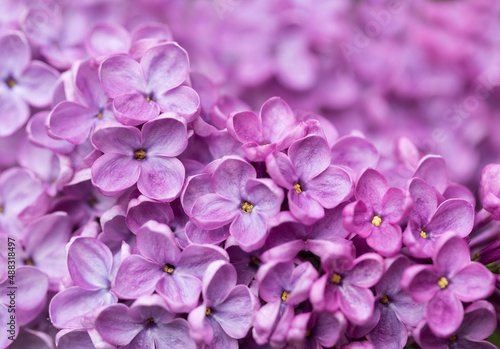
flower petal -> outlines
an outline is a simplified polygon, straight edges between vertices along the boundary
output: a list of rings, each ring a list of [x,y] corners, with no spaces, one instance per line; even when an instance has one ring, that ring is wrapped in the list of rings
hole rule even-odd
[[[151,260],[156,262],[160,265],[169,263],[170,264],[175,264],[180,257],[180,251],[175,243],[171,229],[166,225],[158,223],[155,221],[149,221],[142,226],[136,234],[137,236],[137,248],[141,254],[143,256]]]
[[[200,98],[195,90],[187,86],[179,86],[156,97],[156,101],[163,112],[173,112],[185,118],[186,122],[192,122],[198,116],[197,112],[200,107]]]
[[[211,179],[212,185],[216,193],[227,199],[237,202],[239,204],[244,196],[244,188],[246,183],[249,179],[253,179],[257,177],[255,168],[244,160],[237,158],[225,158],[219,165],[213,174]]]
[[[209,230],[219,228],[233,221],[238,215],[240,209],[237,204],[216,194],[206,194],[195,201],[191,212],[194,223],[200,228]]]
[[[450,287],[458,298],[464,302],[470,302],[485,298],[492,294],[495,287],[495,276],[483,265],[476,262],[472,262],[460,270],[452,277]]]
[[[263,104],[260,111],[260,115],[262,122],[262,132],[264,140],[269,143],[275,143],[280,140],[281,135],[281,139],[287,130],[288,132],[295,123],[296,119],[294,113],[285,101],[278,97],[272,97]]]
[[[427,303],[426,310],[426,318],[431,329],[435,334],[441,337],[449,337],[457,330],[462,322],[464,315],[464,310],[461,302],[453,293],[452,289],[445,289],[445,290],[437,292],[435,296]]]
[[[184,183],[185,175],[185,169],[181,162],[176,158],[171,158],[160,156],[148,156],[141,164],[141,172],[137,184],[139,191],[146,196],[156,200],[169,202],[173,200],[179,195]]]
[[[352,182],[348,173],[339,167],[335,166],[330,166],[320,174],[309,181],[305,187],[305,191],[315,197],[322,206],[329,209],[335,207],[342,202],[349,198],[352,194]]]
[[[116,55],[108,58],[102,62],[99,73],[103,88],[105,92],[109,97],[114,98],[124,94],[137,93],[135,92],[143,93],[148,92],[146,88],[146,83],[142,74],[140,64],[130,57],[123,55]]]
[[[95,131],[92,136],[92,143],[97,149],[105,153],[114,153],[132,156],[134,155],[134,151],[141,148],[141,135],[139,130],[134,127],[123,126],[115,122],[116,123],[108,123]],[[70,109],[68,112],[72,112]]]
[[[324,138],[316,135],[311,135],[293,143],[290,147],[288,153],[289,157],[295,168],[296,173],[300,181],[307,182],[321,173],[330,165],[330,150],[328,144]]]
[[[130,93],[128,94],[123,94],[116,97],[113,101],[113,110],[116,119],[125,125],[132,126],[136,126],[155,118],[159,115],[160,111],[158,104],[153,101],[148,101],[142,94],[136,93]]]
[[[8,91],[0,93],[0,119],[2,126],[0,129],[0,137],[4,137],[8,136],[12,134],[23,126],[29,117],[29,109],[27,105],[17,94]]]
[[[169,157],[177,156],[183,152],[187,146],[188,142],[187,137],[187,132],[185,123],[174,117],[171,117],[164,113],[160,118],[150,121],[143,125],[142,132],[143,138],[144,140],[142,146],[147,150],[147,155],[159,155]]]
[[[357,325],[361,325],[367,322],[373,314],[374,300],[373,294],[369,289],[358,287],[349,283],[345,283],[339,287],[339,305],[340,309],[347,319]]]
[[[37,61],[32,61],[18,80],[17,93],[19,93],[21,97],[31,105],[37,107],[42,107],[46,106],[51,102],[56,83],[58,76],[58,72],[47,64]]]
[[[344,276],[344,281],[360,287],[368,288],[373,286],[379,281],[382,276],[384,272],[384,263],[383,258],[379,255],[375,253],[366,253],[359,257],[354,260],[354,264],[351,270]]]
[[[74,144],[81,144],[88,138],[90,129],[94,123],[94,119],[98,115],[94,115],[93,111],[79,104],[68,101],[64,101],[60,103],[50,112],[48,122],[51,134]]]
[[[159,294],[163,296],[170,310],[177,313],[188,312],[195,308],[198,304],[198,301],[201,293],[202,283],[198,278],[191,275],[183,274],[176,269],[172,275],[167,275],[158,282],[156,289]]]
[[[213,317],[220,325],[226,334],[233,338],[239,339],[245,337],[251,326],[252,320],[252,298],[249,288],[243,285],[238,285],[232,289],[223,303],[219,304],[214,308]]]
[[[239,112],[231,113],[227,121],[227,128],[230,134],[236,139],[242,143],[255,143],[259,144],[264,143],[264,141],[261,134],[262,132],[261,120],[257,115],[252,112],[242,111],[244,112]]]
[[[380,227],[375,227],[372,229],[372,233],[366,240],[367,244],[383,256],[388,257],[393,256],[400,251],[402,244],[402,236],[401,229],[399,225],[395,225],[383,222]]]
[[[162,277],[166,276],[164,272],[161,270],[162,266],[156,263],[148,261],[140,255],[130,255],[129,257],[125,258],[118,269],[115,279],[113,281],[113,289],[120,298],[129,299],[133,299],[143,295],[148,295],[153,292],[158,282]]]
[[[136,336],[146,327],[142,324],[137,323],[131,320],[128,315],[128,307],[123,304],[116,304],[108,307],[101,311],[95,321],[95,327],[96,329],[106,342],[116,346],[123,346],[129,344],[135,336]]]
[[[91,168],[92,180],[92,184],[104,194],[111,196],[116,194],[130,187],[136,183],[139,178],[141,170],[140,163],[131,156],[129,157],[125,157],[120,154],[106,153],[95,161]]]

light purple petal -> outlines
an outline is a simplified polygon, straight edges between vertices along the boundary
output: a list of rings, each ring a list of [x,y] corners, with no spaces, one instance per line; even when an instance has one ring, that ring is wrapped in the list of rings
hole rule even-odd
[[[288,132],[295,123],[296,119],[294,113],[285,101],[278,97],[273,97],[266,101],[261,107],[260,114],[262,125],[262,134],[265,141],[269,143],[275,143],[281,139],[287,130]]]
[[[197,116],[196,112],[197,112],[200,106],[200,98],[195,90],[187,86],[179,86],[156,97],[156,101],[163,112],[173,112],[185,118],[187,123],[193,121]]]
[[[48,105],[52,99],[53,94],[58,76],[58,72],[54,69],[43,62],[33,61],[23,73],[23,74],[18,80],[17,93],[27,102],[31,105],[37,107],[43,107]]]
[[[87,139],[91,128],[97,118],[97,114],[86,107],[76,103],[68,101],[64,101],[60,103],[50,112],[48,122],[51,134],[74,144],[81,144]]]
[[[458,272],[470,262],[470,253],[466,241],[452,233],[449,233],[442,237],[436,248],[436,254],[433,259],[436,266],[443,275],[452,276]]]
[[[261,121],[259,117],[253,113],[244,111],[245,112],[241,112],[231,113],[228,119],[227,124],[227,128],[230,134],[235,138],[242,143],[250,143],[254,142],[258,144],[265,143],[261,136],[262,130]]]
[[[202,287],[202,283],[198,278],[191,275],[182,274],[175,270],[172,275],[165,275],[158,283],[156,287],[157,292],[163,296],[170,310],[174,312],[188,312],[197,306]]]
[[[204,274],[206,269],[211,262],[218,260],[222,260],[229,261],[226,251],[219,247],[207,245],[206,246],[188,245],[183,251],[177,265],[177,269],[183,273],[195,276],[201,280]]]
[[[222,327],[226,334],[233,338],[239,339],[245,337],[251,326],[252,318],[252,298],[249,289],[243,285],[238,285],[231,290],[225,301],[214,308],[213,317]]]
[[[443,193],[448,185],[448,177],[446,163],[442,157],[433,155],[429,155],[422,159],[413,177],[421,178],[436,188],[439,192]]]
[[[147,150],[147,155],[159,155],[169,157],[173,157],[178,155],[183,152],[187,145],[187,133],[185,123],[173,117],[167,116],[165,113],[165,116],[148,122],[142,127],[142,133],[144,141],[142,146]]]
[[[460,328],[458,331],[462,337],[472,340],[481,340],[490,336],[496,328],[496,322],[495,309],[492,304],[482,300],[472,304],[465,309],[464,319]]]
[[[166,91],[170,90],[180,85],[187,77],[189,69],[189,63],[186,51],[178,45],[174,43],[168,43],[156,46],[147,51],[142,58],[140,64],[144,73],[144,76],[148,84],[149,89],[156,94],[161,94]]]
[[[281,152],[275,152],[266,157],[266,167],[269,174],[274,181],[279,185],[287,189],[291,190],[295,190],[293,185],[298,183],[298,178],[295,173],[295,169],[288,156]]]
[[[412,200],[401,189],[397,188],[390,188],[385,194],[382,200],[382,208],[384,219],[390,223],[394,224],[398,223],[407,217],[412,208]]]
[[[0,129],[0,137],[5,137],[10,135],[22,127],[29,117],[29,109],[27,105],[17,94],[10,92],[2,92],[0,95],[0,118],[2,126]]]
[[[131,93],[127,94],[123,94],[116,97],[113,101],[113,110],[116,119],[125,125],[136,126],[157,117],[160,114],[160,110],[156,102],[152,101],[148,101],[144,95],[137,93]]]
[[[154,290],[159,279],[167,275],[162,270],[162,266],[156,263],[148,261],[139,255],[132,255],[124,259],[122,262],[113,281],[113,289],[120,298],[133,299],[143,295],[150,295]]]
[[[128,307],[123,304],[116,304],[108,307],[101,311],[95,321],[95,327],[104,340],[112,345],[121,346],[129,344],[135,336],[136,336],[145,328],[145,324],[137,323],[131,319],[128,314]]]
[[[142,255],[148,259],[156,262],[160,265],[169,263],[174,265],[180,257],[180,251],[175,243],[173,233],[167,225],[161,224],[154,221],[149,221],[141,227],[137,233],[137,248]]]
[[[247,162],[238,158],[227,158],[222,161],[214,172],[211,179],[212,185],[216,193],[227,199],[240,203],[244,193],[244,187],[248,179],[256,178],[256,169]]]
[[[372,292],[368,289],[355,286],[345,282],[339,289],[340,294],[339,301],[339,305],[340,309],[347,319],[355,324],[361,325],[367,322],[373,314],[374,300]]]
[[[446,289],[438,292],[427,304],[426,309],[426,318],[431,329],[435,334],[441,337],[449,337],[459,328],[464,316],[464,310],[461,302],[453,293],[451,289],[447,290]]]
[[[97,23],[89,32],[85,41],[85,45],[87,50],[91,56],[96,57],[120,53],[128,53],[131,44],[131,40],[127,30],[120,26],[106,23]]]
[[[169,202],[176,198],[179,195],[184,183],[185,175],[185,169],[181,162],[176,158],[170,158],[159,156],[150,156],[141,162],[141,173],[138,180],[137,185],[141,193],[148,197],[156,200]]]
[[[92,180],[92,184],[103,193],[107,195],[113,195],[134,185],[139,178],[141,171],[139,160],[135,160],[133,156],[125,157],[120,154],[106,153],[95,161],[91,168]]]
[[[495,283],[495,276],[483,265],[476,262],[472,262],[460,270],[452,277],[450,287],[458,298],[464,302],[470,302],[488,297],[493,292]]]
[[[414,299],[419,302],[428,302],[436,293],[440,291],[440,288],[437,283],[440,279],[441,275],[431,266],[425,265],[414,265],[416,266],[411,266],[405,270],[401,279],[401,285],[412,297]]]
[[[352,182],[348,173],[339,167],[335,166],[330,166],[323,172],[306,183],[304,190],[317,199],[322,206],[329,209],[335,207],[342,202],[350,197],[352,193]]]
[[[186,320],[182,319],[174,319],[174,320],[166,324],[161,323],[152,331],[155,338],[155,344],[157,348],[175,348],[192,349],[196,349],[196,345],[194,341],[190,338],[189,333],[189,326]]]
[[[379,308],[381,312],[380,319],[376,326],[366,337],[374,344],[375,348],[394,349],[401,349],[406,345],[408,338],[408,331],[403,323],[401,323],[394,312],[390,307],[384,305]]]
[[[99,73],[103,88],[107,95],[112,98],[115,98],[121,95],[139,92],[140,93],[144,93],[148,92],[146,88],[146,83],[142,74],[140,64],[128,56],[122,55],[117,55],[108,58],[102,62]]]
[[[306,182],[323,172],[330,164],[330,150],[328,144],[324,138],[315,135],[311,135],[293,143],[290,147],[288,153],[290,160],[294,164],[297,176],[301,181]]]
[[[344,281],[360,287],[368,288],[373,286],[379,281],[382,276],[384,272],[384,263],[382,258],[378,254],[372,253],[367,253],[355,259],[353,268],[350,270],[344,278]]]
[[[374,168],[378,161],[379,155],[377,150],[372,143],[363,138],[356,136],[347,136],[338,140],[333,146],[331,152],[332,156],[331,159],[333,164],[338,166],[351,168],[356,173],[360,172],[363,168],[369,167]]]
[[[141,148],[141,135],[139,130],[134,127],[123,126],[117,123],[109,123],[95,131],[92,136],[92,143],[96,148],[105,153],[114,153],[132,156],[134,155],[134,151]]]
[[[22,72],[28,65],[31,60],[31,54],[29,45],[27,42],[25,37],[20,33],[15,32],[3,35],[0,39],[0,78],[4,79],[11,74],[15,77],[20,76]]]
[[[372,209],[378,214],[381,209],[382,201],[385,194],[389,188],[386,180],[380,173],[373,169],[366,169],[359,178],[357,183],[355,192],[357,199],[364,202],[368,207]]]
[[[211,307],[216,306],[226,298],[231,290],[236,284],[237,275],[234,267],[223,260],[211,262],[207,268],[203,278],[202,294],[206,304]]]
[[[372,233],[366,240],[369,246],[385,257],[393,256],[400,251],[402,244],[402,238],[401,229],[399,225],[388,224],[383,222],[380,227],[375,227],[372,229]]]
[[[290,211],[297,220],[302,222],[305,224],[310,225],[314,223],[318,220],[324,217],[324,209],[319,202],[306,191],[298,194],[295,190],[288,191],[288,202]]]
[[[194,202],[191,214],[196,225],[203,229],[207,229],[209,230],[219,228],[233,221],[238,214],[240,209],[236,203],[222,197],[217,194],[206,194]]]

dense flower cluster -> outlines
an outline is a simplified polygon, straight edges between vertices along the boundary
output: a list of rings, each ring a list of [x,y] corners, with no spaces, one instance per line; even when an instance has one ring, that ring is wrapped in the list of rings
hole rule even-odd
[[[419,0],[408,1],[288,0],[210,1],[158,0],[4,0],[0,7],[0,64],[0,347],[50,349],[126,349],[337,348],[342,349],[465,348],[496,348],[485,340],[496,329],[500,311],[500,156],[498,109],[500,75],[488,65],[500,51],[498,14],[500,4],[492,0],[470,2]],[[13,284],[16,288],[15,314],[8,294]]]

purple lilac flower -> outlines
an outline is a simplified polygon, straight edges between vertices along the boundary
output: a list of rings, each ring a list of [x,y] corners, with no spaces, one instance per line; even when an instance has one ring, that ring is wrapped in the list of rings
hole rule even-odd
[[[156,295],[144,296],[139,298],[129,307],[123,304],[117,304],[108,306],[100,312],[95,321],[95,328],[104,339],[108,343],[121,347],[133,349],[154,348],[177,348],[196,349],[194,341],[189,336],[189,325],[185,319],[175,318],[175,315],[169,311],[163,299],[160,296]]]
[[[354,249],[352,245],[337,243],[331,245],[328,255],[324,256],[321,261],[321,266],[324,273],[312,286],[310,294],[310,300],[315,311],[328,311],[332,312],[339,309],[349,321],[357,325],[361,325],[368,322],[373,313],[374,305],[374,297],[372,292],[369,288],[375,285],[380,279],[384,272],[384,265],[382,257],[375,253],[366,253],[357,258],[354,258]]]
[[[427,322],[432,332],[441,337],[449,337],[459,328],[464,316],[464,312],[462,302],[471,302],[488,297],[493,291],[495,283],[494,275],[481,264],[476,262],[471,262],[469,250],[465,241],[453,232],[449,232],[441,237],[437,243],[433,260],[434,265],[415,265],[406,269],[401,280],[401,286],[416,302],[427,302],[425,310]]]
[[[445,232],[452,230],[463,238],[469,234],[473,226],[474,212],[473,207],[466,200],[460,199],[453,199],[445,200],[436,189],[426,182],[417,178],[413,178],[409,183],[409,191],[414,203],[414,208],[410,215],[408,224],[404,232],[403,240],[411,255],[417,258],[428,258],[434,255],[436,243]]]
[[[236,139],[243,144],[243,150],[247,158],[251,161],[264,161],[267,155],[275,151],[279,151],[288,148],[293,141],[306,135],[306,129],[305,124],[297,122],[295,116],[290,108],[281,98],[273,97],[265,102],[262,106],[259,115],[246,111],[232,113],[227,120],[227,128],[230,134]]]
[[[401,232],[401,227],[397,224],[407,217],[412,207],[412,201],[404,191],[398,188],[389,188],[385,179],[378,171],[371,169],[367,169],[360,175],[356,185],[355,193],[356,201],[346,206],[343,211],[344,221],[344,226],[351,232],[365,238],[368,245],[376,251],[384,256],[391,256],[397,253],[401,248],[402,243]]]
[[[286,344],[287,331],[293,319],[295,306],[308,299],[310,289],[313,283],[318,278],[318,273],[314,268],[310,262],[304,262],[297,266],[290,260],[278,261],[269,262],[261,266],[257,272],[256,279],[259,283],[259,296],[268,303],[264,305],[255,313],[253,328],[253,336],[256,342],[261,345],[270,342],[272,346],[278,346]]]
[[[259,248],[264,244],[269,225],[268,221],[279,212],[283,197],[283,191],[272,180],[257,178],[256,171],[249,163],[236,157],[227,157],[222,159],[210,178],[211,184],[214,192],[203,195],[196,199],[191,210],[191,220],[200,228],[208,230],[216,229],[230,223],[229,232],[244,250],[249,251]]]
[[[2,127],[0,127],[0,136],[4,137],[12,134],[24,125],[30,115],[28,104],[35,107],[44,107],[48,105],[51,99],[52,95],[58,75],[57,71],[43,62],[37,61],[32,61],[31,51],[28,43],[23,35],[18,32],[10,32],[0,36],[0,114]]]
[[[495,310],[491,304],[482,300],[473,303],[466,308],[461,325],[451,336],[444,337],[436,336],[427,323],[422,321],[414,333],[416,342],[423,348],[436,349],[492,349],[497,348],[495,345],[484,340],[496,329],[496,323]]]
[[[118,270],[116,277],[113,283],[113,289],[120,298],[133,299],[143,295],[150,295],[156,290],[165,300],[169,310],[175,312],[188,312],[197,306],[202,287],[201,279],[209,263],[216,260],[228,260],[227,253],[223,250],[214,246],[204,246],[190,245],[181,252],[175,243],[172,231],[165,225],[150,220],[136,233],[137,239],[137,249],[139,254],[134,254],[124,259]]]
[[[90,61],[85,61],[80,64],[76,72],[75,83],[75,101],[62,101],[53,108],[47,120],[49,132],[52,136],[59,139],[63,139],[74,144],[79,144],[83,143],[98,124],[107,120],[114,120],[110,104],[99,80],[98,71],[99,67]]]
[[[481,176],[481,180],[479,189],[479,193],[484,209],[492,214],[492,217],[496,220],[500,220],[500,185],[499,187],[500,179],[500,165],[496,164],[490,164],[485,166],[482,172]]]
[[[181,47],[174,43],[165,43],[152,48],[146,52],[139,63],[130,57],[123,55],[117,55],[107,58],[102,64],[100,70],[100,77],[104,90],[109,97],[113,99],[113,108],[116,119],[126,125],[138,125],[157,117],[160,112],[174,112],[185,118],[187,122],[193,121],[199,106],[199,98],[196,92],[190,87],[180,85],[188,78],[189,64],[187,54]]]
[[[125,222],[127,226],[133,233],[137,233],[140,228],[146,223],[151,220],[167,225],[174,220],[174,213],[169,203],[161,202],[151,199],[141,194],[139,197],[130,200],[128,204]]]
[[[185,122],[171,114],[164,114],[162,117],[144,124],[141,131],[135,127],[127,126],[122,126],[116,123],[107,123],[95,131],[92,137],[93,144],[105,154],[92,164],[92,183],[103,193],[110,196],[115,195],[137,183],[138,189],[145,195],[153,199],[164,201],[171,201],[179,195],[184,182],[185,170],[182,164],[175,156],[179,155],[185,148],[187,144],[187,134]]]
[[[67,260],[68,269],[74,286],[69,287],[58,293],[51,301],[49,307],[50,318],[55,327],[62,328],[83,328],[82,321],[83,317],[89,314],[101,306],[117,303],[118,298],[111,289],[111,282],[114,277],[117,268],[120,262],[118,254],[114,259],[108,247],[101,242],[94,238],[88,237],[76,238],[69,246]]]
[[[203,284],[202,288],[203,302],[200,306],[192,310],[188,316],[188,320],[191,326],[191,335],[197,342],[205,344],[206,348],[220,349],[231,348],[238,348],[238,343],[236,339],[244,338],[251,326],[252,322],[252,313],[256,307],[254,298],[247,286],[241,285],[236,285],[236,281],[237,277],[235,268],[230,264],[225,261],[215,261],[208,266],[203,278]]]
[[[310,135],[293,143],[288,150],[288,156],[280,152],[276,152],[270,155],[266,159],[267,168],[271,177],[277,183],[288,190],[288,202],[291,212],[297,219],[306,224],[311,224],[323,217],[325,208],[333,208],[350,197],[352,193],[352,181],[348,173],[339,167],[331,165],[331,154],[327,141],[322,137],[315,135]]]

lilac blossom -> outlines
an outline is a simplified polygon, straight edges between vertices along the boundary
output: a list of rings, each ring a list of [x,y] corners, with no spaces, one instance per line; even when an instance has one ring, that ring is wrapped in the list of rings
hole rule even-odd
[[[109,306],[100,311],[95,321],[95,328],[105,341],[119,347],[124,347],[132,349],[153,348],[177,348],[196,349],[194,341],[189,336],[189,325],[185,319],[175,318],[175,314],[171,313],[162,298],[156,294],[154,295],[139,297],[129,308],[124,304],[117,304]]]
[[[473,225],[474,210],[470,203],[462,199],[453,199],[445,200],[436,189],[426,182],[417,178],[413,178],[409,184],[409,192],[415,204],[414,208],[410,215],[408,224],[404,232],[403,240],[411,255],[418,258],[432,257],[434,255],[436,243],[445,232],[452,230],[460,236],[465,238],[470,232]]]
[[[498,347],[490,343],[483,340],[493,333],[496,327],[496,322],[495,311],[492,305],[485,301],[481,300],[473,303],[465,309],[463,320],[459,328],[449,337],[439,337],[434,334],[427,323],[421,322],[415,332],[415,340],[422,348],[437,349],[455,348],[458,349],[493,349]]]
[[[402,240],[401,235],[401,227],[397,224],[407,217],[412,207],[412,202],[407,193],[398,188],[389,188],[386,180],[380,173],[372,169],[366,169],[359,177],[356,186],[355,193],[356,201],[346,206],[343,211],[344,221],[344,225],[346,229],[366,239],[368,245],[383,256],[391,256],[397,253],[401,248]]]
[[[500,172],[500,165],[496,164],[490,164],[485,166],[482,172],[481,176],[481,180],[479,189],[479,193],[484,209],[492,214],[492,217],[496,220],[500,220],[500,188],[499,184]]]
[[[222,349],[229,348],[238,348],[238,344],[237,339],[243,338],[250,329],[252,322],[252,316],[255,306],[255,301],[253,296],[247,286],[241,285],[236,285],[236,269],[225,261],[215,261],[208,266],[203,279],[202,289],[203,303],[189,313],[188,320],[191,326],[191,337],[200,343],[204,343],[206,348]]]
[[[135,127],[127,126],[122,126],[116,123],[108,123],[96,130],[92,137],[93,144],[105,154],[92,164],[92,183],[103,193],[110,196],[115,195],[137,183],[139,191],[150,198],[163,201],[171,201],[179,195],[184,182],[185,170],[182,164],[175,156],[179,155],[185,148],[187,144],[187,134],[185,122],[170,114],[164,114],[162,117],[144,124],[141,131]]]
[[[79,237],[74,240],[69,247],[67,257],[67,264],[70,276],[74,286],[71,286],[58,293],[51,301],[49,307],[50,318],[55,327],[62,328],[83,328],[82,319],[101,306],[117,303],[118,299],[115,293],[111,289],[111,282],[114,277],[117,268],[120,262],[120,257],[118,254],[114,259],[108,247],[101,242],[94,238],[88,237]]]
[[[462,302],[471,302],[488,297],[493,291],[495,283],[494,275],[481,264],[476,262],[471,262],[469,250],[465,241],[452,231],[439,238],[433,258],[433,265],[415,265],[406,269],[401,280],[401,286],[416,302],[426,302],[425,312],[427,322],[432,332],[441,337],[449,337],[459,328],[464,316],[464,312]]]
[[[283,199],[283,191],[272,180],[256,178],[256,171],[249,163],[236,157],[227,157],[222,159],[218,166],[213,172],[210,179],[214,193],[208,193],[196,199],[191,210],[191,220],[200,228],[210,230],[216,229],[230,223],[229,232],[243,249],[249,251],[261,247],[264,243],[268,231],[270,218],[278,213]]]
[[[350,197],[352,193],[352,180],[346,171],[336,166],[330,165],[331,155],[327,141],[322,137],[315,135],[310,135],[293,143],[288,150],[288,156],[280,152],[273,153],[266,158],[267,169],[272,179],[281,186],[288,190],[288,203],[292,214],[301,221],[307,224],[311,224],[323,217],[325,208],[333,208]]]
[[[1,119],[0,136],[4,137],[12,134],[24,125],[30,115],[28,104],[35,107],[44,107],[48,105],[51,99],[52,95],[58,75],[55,69],[40,61],[32,61],[30,46],[23,35],[18,32],[10,32],[0,36],[0,111]]]
[[[216,260],[228,260],[227,253],[223,250],[214,246],[202,246],[190,245],[181,252],[175,243],[172,231],[165,225],[150,220],[137,233],[137,249],[139,254],[134,254],[124,259],[117,272],[116,278],[113,282],[113,290],[120,298],[133,299],[143,295],[150,295],[156,290],[165,300],[169,310],[176,312],[188,312],[197,306],[202,287],[201,279],[209,263]]]
[[[375,253],[366,253],[357,258],[354,258],[354,249],[352,245],[337,243],[331,246],[329,253],[322,259],[321,264],[324,274],[315,281],[310,292],[310,300],[315,310],[320,311],[334,311],[339,309],[349,321],[357,325],[361,325],[369,321],[373,313],[374,305],[374,296],[372,292],[369,288],[375,285],[380,279],[384,272],[384,265],[382,257]]]
[[[231,114],[227,121],[227,128],[230,134],[236,139],[243,144],[243,150],[247,158],[251,161],[264,161],[267,155],[275,151],[279,151],[288,148],[293,141],[306,135],[306,129],[305,125],[296,121],[296,118],[289,106],[281,99],[277,97],[273,97],[265,102],[262,106],[258,116],[251,112],[244,111]]]
[[[141,59],[140,63],[125,55],[117,55],[107,58],[102,64],[100,70],[100,77],[104,90],[109,97],[113,99],[113,108],[116,119],[126,125],[138,125],[157,117],[160,112],[174,112],[182,116],[189,122],[195,119],[199,103],[199,98],[196,92],[190,87],[181,85],[187,78],[189,67],[187,54],[181,47],[174,43],[166,43],[154,47],[147,51]]]

